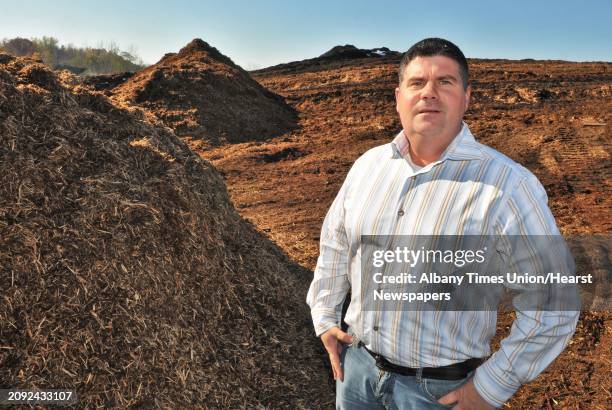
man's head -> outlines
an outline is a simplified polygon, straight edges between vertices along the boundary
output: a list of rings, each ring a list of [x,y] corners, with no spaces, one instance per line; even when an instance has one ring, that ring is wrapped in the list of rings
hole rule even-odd
[[[402,82],[406,67],[414,58],[419,57],[444,56],[454,60],[459,66],[460,74],[464,89],[467,89],[469,82],[469,72],[467,60],[461,50],[454,44],[447,40],[439,38],[426,38],[416,43],[405,52],[400,63],[399,72],[399,82]]]
[[[435,138],[441,141],[450,141],[460,129],[462,119],[468,105],[471,91],[468,82],[468,69],[465,57],[458,47],[446,40],[434,38],[429,38],[421,41],[412,46],[405,54],[400,65],[400,82],[395,91],[396,101],[396,109],[399,114],[404,131],[410,136],[416,134],[426,138]]]

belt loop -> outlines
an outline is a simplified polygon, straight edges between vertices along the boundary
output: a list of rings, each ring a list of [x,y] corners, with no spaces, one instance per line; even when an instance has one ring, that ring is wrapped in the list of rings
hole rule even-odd
[[[423,368],[420,367],[416,369],[416,373],[415,378],[416,376],[416,380],[419,384],[422,380],[422,378]]]
[[[358,348],[363,344],[361,341],[353,331],[350,327],[346,330],[348,330],[348,334],[352,337],[352,343],[351,343],[347,346],[352,347],[354,346]]]

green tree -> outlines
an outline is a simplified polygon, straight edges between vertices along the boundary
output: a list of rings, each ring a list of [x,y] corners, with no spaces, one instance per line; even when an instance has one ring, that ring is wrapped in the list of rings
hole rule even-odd
[[[134,47],[127,51],[122,51],[116,43],[112,41],[105,45],[101,43],[99,47],[95,48],[88,47],[84,48],[79,48],[72,45],[59,45],[57,38],[45,36],[41,38],[26,39],[18,38],[0,40],[0,49],[17,56],[28,56],[37,55],[47,64],[56,69],[68,69],[78,74],[104,74],[128,71],[137,71],[144,68],[142,61],[136,54]]]

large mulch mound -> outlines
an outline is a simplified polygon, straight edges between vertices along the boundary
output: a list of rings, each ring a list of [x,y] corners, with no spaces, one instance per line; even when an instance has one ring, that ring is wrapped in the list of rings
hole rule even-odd
[[[149,120],[158,120],[175,131],[177,135],[209,145],[215,145],[265,139],[278,136],[296,127],[297,116],[294,110],[278,95],[266,89],[250,77],[248,73],[216,49],[200,39],[195,39],[177,53],[166,54],[159,62],[139,72],[112,90],[114,102],[123,107],[137,106],[143,108],[150,116]]]
[[[0,388],[73,388],[78,392],[77,408],[105,407],[312,408],[334,400],[329,386],[320,384],[326,370],[303,301],[304,278],[282,253],[238,216],[229,201],[224,183],[212,166],[194,154],[173,134],[110,104],[103,95],[69,90],[55,74],[33,60],[0,54],[0,323]],[[164,71],[148,70],[151,75]]]

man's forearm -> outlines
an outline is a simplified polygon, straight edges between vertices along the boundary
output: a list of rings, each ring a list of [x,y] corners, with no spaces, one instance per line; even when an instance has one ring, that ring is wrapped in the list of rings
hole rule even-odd
[[[562,312],[517,312],[517,318],[513,324],[510,335],[501,342],[499,350],[477,369],[474,379],[474,385],[479,394],[492,405],[500,407],[512,396],[521,385],[535,379],[562,351],[569,342],[574,332],[578,318],[579,312],[568,311]]]

